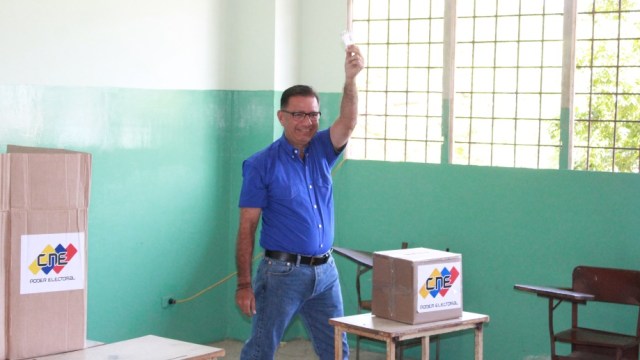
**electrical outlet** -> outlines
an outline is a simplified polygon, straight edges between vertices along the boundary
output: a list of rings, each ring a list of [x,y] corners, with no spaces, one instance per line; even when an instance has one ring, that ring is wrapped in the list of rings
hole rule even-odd
[[[171,304],[169,302],[172,297],[173,296],[163,296],[161,299],[161,305],[163,309],[164,309],[168,308]]]

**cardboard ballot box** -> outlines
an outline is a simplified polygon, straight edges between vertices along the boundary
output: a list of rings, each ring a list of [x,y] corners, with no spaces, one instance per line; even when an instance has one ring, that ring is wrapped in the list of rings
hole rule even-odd
[[[90,189],[91,154],[61,150],[18,147],[9,145],[6,154],[0,154],[0,247],[2,266],[0,270],[0,301],[4,302],[0,308],[0,334],[4,340],[0,344],[0,359],[21,359],[85,348],[86,328],[87,215]]]
[[[372,313],[377,316],[410,324],[414,324],[456,318],[462,316],[462,262],[461,255],[453,253],[425,248],[410,248],[406,249],[374,252],[373,259]]]

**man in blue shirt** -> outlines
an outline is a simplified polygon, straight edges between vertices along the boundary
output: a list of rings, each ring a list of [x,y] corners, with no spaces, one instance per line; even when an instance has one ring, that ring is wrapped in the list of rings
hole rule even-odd
[[[237,239],[236,259],[238,274],[236,302],[241,311],[252,318],[252,333],[242,350],[241,359],[273,359],[285,329],[296,314],[300,314],[308,332],[317,355],[322,359],[334,359],[334,333],[328,318],[343,316],[343,306],[337,270],[331,254],[334,231],[334,220],[331,169],[346,145],[357,122],[357,91],[355,78],[365,65],[357,45],[349,45],[346,50],[345,66],[345,81],[339,116],[329,129],[318,131],[318,123],[321,115],[318,96],[312,88],[304,85],[296,85],[284,91],[277,116],[284,129],[283,136],[267,147],[248,158],[243,164],[243,183],[239,202],[240,221]],[[262,217],[260,246],[265,249],[264,257],[259,265],[252,283],[251,263],[257,227]],[[348,359],[348,346],[343,335],[343,358]]]

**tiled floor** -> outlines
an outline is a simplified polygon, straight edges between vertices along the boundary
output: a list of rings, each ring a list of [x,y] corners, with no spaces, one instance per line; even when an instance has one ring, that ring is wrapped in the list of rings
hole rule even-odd
[[[287,342],[283,342],[276,355],[276,360],[311,360],[318,359],[313,350],[311,343],[306,340],[294,340]],[[226,354],[224,359],[236,360],[239,359],[240,351],[242,347],[242,342],[233,340],[224,340],[226,341],[216,342],[210,345],[212,346],[224,349]],[[386,359],[385,354],[377,353],[366,351],[360,351],[360,360],[382,360]],[[355,359],[355,349],[351,349],[350,359]]]

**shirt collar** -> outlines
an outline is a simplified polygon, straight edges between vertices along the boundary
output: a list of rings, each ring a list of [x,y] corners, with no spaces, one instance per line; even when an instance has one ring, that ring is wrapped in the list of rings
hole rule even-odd
[[[283,133],[279,140],[281,146],[288,155],[299,156],[299,150],[289,143],[286,138],[284,132]],[[310,149],[309,143],[304,150],[305,157],[309,154],[309,147]]]

